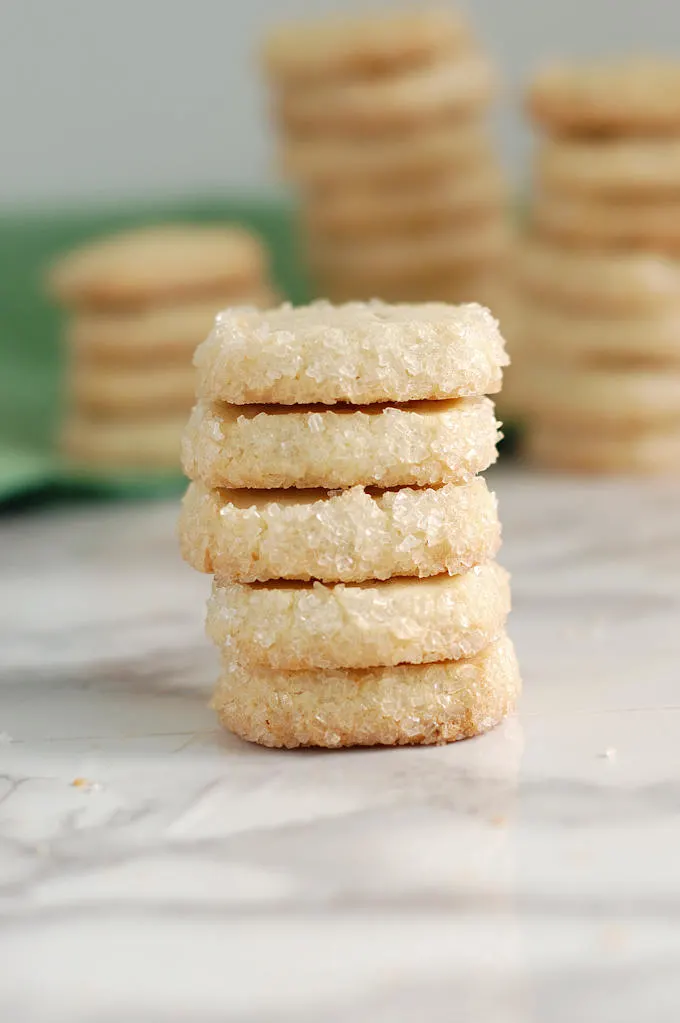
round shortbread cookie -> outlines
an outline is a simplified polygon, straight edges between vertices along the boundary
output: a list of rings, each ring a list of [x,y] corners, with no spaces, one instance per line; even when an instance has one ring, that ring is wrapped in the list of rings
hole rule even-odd
[[[235,404],[296,404],[349,402],[354,404],[456,397],[491,393],[501,389],[502,368],[508,361],[497,323],[485,307],[473,304],[452,306],[446,304],[392,305],[377,301],[336,306],[324,301],[295,309],[287,304],[264,313],[251,309],[229,309],[218,316],[213,331],[195,353],[198,392],[204,399],[225,401]]]
[[[198,570],[243,583],[285,579],[330,582],[357,582],[401,576],[428,577],[442,573],[459,574],[495,556],[501,542],[496,499],[482,478],[475,478],[467,485],[449,484],[437,489],[403,489],[370,493],[360,486],[339,492],[287,490],[283,491],[211,490],[199,483],[191,483],[183,501],[179,532],[182,557]]]
[[[534,239],[523,244],[518,252],[517,267],[518,280],[523,290],[543,300],[583,310],[592,309],[615,313],[648,310],[657,316],[662,307],[680,306],[680,262],[649,253],[597,252],[559,245]]]
[[[368,669],[288,672],[241,666],[223,657],[222,672],[212,702],[223,726],[243,738],[270,747],[320,746],[334,748],[361,745],[441,744],[480,734],[495,726],[514,709],[521,689],[519,669],[511,641],[504,635],[474,657],[464,660]]]
[[[526,311],[522,327],[523,338],[528,352],[545,353],[547,359],[553,352],[562,360],[585,363],[646,365],[680,363],[680,309],[644,314],[638,317],[601,315],[562,308],[552,308],[546,304],[533,303]],[[507,371],[504,380],[503,396],[507,385]]]
[[[74,414],[68,418],[62,430],[61,451],[68,460],[95,468],[100,467],[126,469],[172,469],[179,472],[180,446],[185,418],[175,420],[170,418],[127,421],[123,419],[114,421],[91,419]]]
[[[674,424],[680,428],[680,372],[663,369],[651,370],[568,366],[561,362],[551,365],[534,362],[531,369],[524,370],[525,400],[527,414],[541,421],[582,427],[606,424],[626,430],[641,427],[660,427],[664,424]]]
[[[582,473],[656,475],[680,475],[680,429],[604,433],[600,430],[567,430],[542,423],[534,425],[525,437],[525,452],[528,460],[545,468]]]
[[[170,224],[125,232],[93,242],[62,257],[52,268],[49,278],[50,289],[62,303],[87,308],[136,307],[160,302],[168,304],[202,296],[208,299],[223,292],[244,293],[261,285],[266,273],[265,249],[259,239],[242,227],[192,224]]]
[[[466,482],[497,459],[496,444],[499,436],[492,402],[487,398],[464,398],[453,401],[415,402],[403,406],[325,407],[243,406],[197,404],[192,414],[182,441],[182,461],[186,475],[214,487],[266,489],[287,487],[337,489],[359,486],[429,486],[452,482]]]
[[[680,251],[680,200],[664,201],[608,201],[604,199],[553,194],[549,196],[540,196],[535,200],[531,216],[533,226],[538,234],[565,243],[589,247],[646,250],[674,254]]]
[[[680,129],[680,62],[659,57],[625,57],[580,64],[555,64],[536,74],[528,92],[527,105],[531,115],[538,122],[558,131],[571,132],[651,134]]]
[[[294,133],[332,134],[337,130],[349,130],[353,133],[388,134],[406,126],[456,114],[465,117],[489,105],[495,90],[495,75],[490,61],[481,53],[468,51],[456,58],[388,76],[339,83],[319,84],[311,89],[305,84],[283,90],[277,97],[276,113],[284,127]]]
[[[441,575],[425,579],[401,578],[352,584],[292,583],[240,584],[215,581],[209,601],[206,626],[209,637],[238,662],[288,670],[312,668],[368,667],[458,659],[476,654],[500,635],[511,606],[508,574],[493,561],[457,576]]]
[[[612,139],[584,140],[568,139],[550,139],[539,147],[535,165],[535,177],[542,189],[550,193],[602,196],[612,199],[636,198],[661,201],[662,196],[680,197],[680,138],[656,139]]]
[[[341,191],[349,183],[413,181],[436,172],[455,175],[473,167],[489,166],[495,159],[488,133],[475,116],[473,120],[429,123],[391,137],[367,136],[356,139],[340,137],[298,137],[291,135],[283,140],[280,161],[284,174],[296,182],[314,188],[330,187]]]
[[[360,283],[363,277],[373,281],[454,274],[458,271],[469,272],[495,264],[507,256],[511,239],[509,224],[493,210],[493,215],[487,216],[479,223],[465,221],[458,225],[443,224],[413,239],[408,230],[388,237],[368,237],[358,230],[354,236],[341,238],[308,232],[306,242],[309,262],[315,271],[339,276],[345,280]]]
[[[476,167],[469,167],[462,175],[438,174],[430,178],[396,183],[389,187],[381,183],[348,184],[344,190],[319,190],[307,198],[305,218],[311,232],[331,237],[340,237],[364,232],[369,239],[373,233],[404,233],[409,229],[416,231],[447,223],[458,225],[468,221],[477,222],[490,214],[503,215],[507,189],[504,177],[496,165],[489,163]]]
[[[324,83],[333,79],[371,78],[426,63],[466,47],[470,42],[470,34],[465,19],[448,10],[435,9],[419,11],[396,11],[351,18],[329,17],[315,21],[296,22],[274,28],[268,35],[263,48],[263,58],[267,73],[280,84],[300,83]]]
[[[96,365],[80,365],[75,362],[67,379],[67,386],[70,399],[78,409],[85,413],[100,414],[109,418],[126,418],[132,415],[136,418],[145,419],[163,414],[184,413],[188,415],[195,399],[195,371],[190,363],[183,365],[135,366],[118,368]]]
[[[77,314],[66,327],[65,340],[77,363],[116,365],[143,364],[156,366],[160,360],[164,365],[170,362],[189,363],[198,344],[203,341],[213,326],[217,313],[231,306],[251,306],[264,309],[277,304],[280,300],[273,290],[263,287],[245,295],[223,295],[180,304],[112,312],[85,312]]]

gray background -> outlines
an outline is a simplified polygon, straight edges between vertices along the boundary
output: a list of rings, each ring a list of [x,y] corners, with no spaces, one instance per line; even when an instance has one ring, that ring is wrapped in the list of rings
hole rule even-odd
[[[1,126],[0,205],[31,205],[55,200],[182,193],[204,189],[254,192],[275,187],[264,97],[254,57],[260,35],[272,20],[333,10],[357,11],[366,5],[353,0],[85,0],[0,0],[0,120]],[[585,55],[620,51],[680,49],[680,4],[673,0],[473,0],[465,6],[480,35],[501,66],[506,92],[494,119],[505,162],[517,180],[524,174],[529,136],[517,108],[520,86],[537,62],[552,55]]]

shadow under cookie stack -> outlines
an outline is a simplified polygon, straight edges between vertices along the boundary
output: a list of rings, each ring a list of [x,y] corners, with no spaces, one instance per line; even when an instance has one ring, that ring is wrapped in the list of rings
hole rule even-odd
[[[538,151],[531,233],[520,264],[523,303],[522,341],[515,360],[521,363],[522,407],[527,423],[528,457],[545,466],[579,471],[659,473],[680,471],[680,133],[680,64],[648,59],[628,59],[584,66],[554,67],[537,76],[528,95],[529,109],[536,122],[549,133]]]
[[[301,224],[306,260],[317,292],[334,301],[379,298],[392,301],[482,301],[496,311],[498,285],[504,274],[509,242],[506,203],[506,185],[484,121],[495,88],[491,61],[478,47],[462,17],[442,9],[387,13],[355,19],[328,19],[282,27],[270,34],[264,49],[264,62],[272,88],[274,117],[280,132],[281,163],[285,175],[296,185],[301,199]]]
[[[183,437],[183,466],[192,481],[184,499],[180,528],[183,557],[198,570],[215,574],[207,621],[208,633],[221,651],[222,669],[213,703],[224,726],[242,737],[272,747],[442,743],[484,732],[513,708],[521,684],[512,645],[504,630],[511,599],[507,574],[493,560],[501,541],[495,498],[479,473],[495,460],[498,435],[493,403],[484,395],[498,391],[506,358],[496,322],[481,306],[392,306],[379,302],[336,306],[321,301],[308,307],[227,311],[196,354],[199,399]]]
[[[272,305],[274,298],[269,283],[265,251],[257,237],[239,227],[185,224],[132,230],[89,244],[61,258],[53,267],[49,279],[50,290],[70,314],[64,333],[68,358],[65,383],[65,419],[61,439],[62,451],[73,467],[101,471],[131,470],[179,471],[180,438],[196,394],[192,354],[211,327],[218,311],[231,304]]]

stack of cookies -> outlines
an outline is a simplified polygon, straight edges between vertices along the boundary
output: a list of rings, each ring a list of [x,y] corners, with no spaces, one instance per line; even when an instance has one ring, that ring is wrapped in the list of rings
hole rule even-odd
[[[537,460],[553,467],[590,471],[659,472],[680,470],[680,218],[680,64],[659,60],[630,59],[581,67],[554,67],[537,76],[529,93],[529,109],[536,122],[549,132],[538,153],[531,234],[521,264],[523,315],[522,400],[527,419],[529,453]]]
[[[175,225],[125,232],[67,254],[52,269],[49,282],[52,293],[70,313],[66,328],[68,363],[66,386],[66,417],[61,441],[65,455],[76,465],[114,469],[178,469],[181,433],[194,400],[194,372],[191,361],[196,345],[208,334],[217,312],[227,305],[248,303],[265,307],[272,304],[265,252],[260,241],[244,229],[231,226]]]
[[[208,609],[208,633],[221,650],[222,671],[213,702],[223,724],[240,736],[267,746],[337,746],[448,742],[487,730],[512,709],[520,686],[516,660],[504,626],[510,602],[507,574],[493,561],[501,539],[495,499],[478,473],[495,460],[498,435],[493,403],[484,395],[498,390],[506,357],[496,321],[482,306],[389,305],[376,301],[335,306],[323,301],[297,310],[287,306],[261,314],[253,310],[227,310],[196,354],[199,399],[183,440],[183,465],[192,482],[184,500],[180,532],[183,555],[196,569],[216,575]]]
[[[335,301],[376,297],[400,301],[495,301],[498,279],[507,259],[506,186],[483,120],[495,89],[492,65],[476,45],[465,21],[450,11],[439,9],[291,25],[272,32],[264,48],[265,67],[273,86],[275,119],[280,129],[283,171],[299,188],[302,201],[303,245],[317,291]]]

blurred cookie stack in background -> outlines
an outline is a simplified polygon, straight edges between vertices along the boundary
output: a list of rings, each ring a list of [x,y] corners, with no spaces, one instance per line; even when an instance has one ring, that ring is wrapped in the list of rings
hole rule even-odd
[[[529,236],[520,261],[522,316],[520,357],[523,414],[527,424],[528,455],[546,466],[585,471],[680,472],[680,64],[658,59],[623,59],[589,66],[555,66],[538,75],[529,90],[528,108],[536,123],[548,132],[537,153],[535,190]]]
[[[494,72],[488,57],[478,48],[464,19],[451,11],[439,9],[384,13],[361,18],[294,24],[272,31],[264,47],[264,62],[272,87],[274,116],[280,132],[280,161],[287,177],[297,185],[301,199],[302,245],[316,291],[336,301],[376,297],[398,301],[480,301],[494,308],[508,253],[505,182],[483,120],[494,93]]]
[[[194,398],[193,352],[210,330],[218,311],[232,305],[270,306],[273,302],[264,247],[252,233],[235,226],[210,226],[185,224],[154,227],[125,232],[93,243],[66,255],[52,268],[49,278],[50,291],[70,314],[64,331],[68,358],[65,385],[65,413],[61,441],[62,451],[68,460],[89,469],[178,470],[180,437]]]

